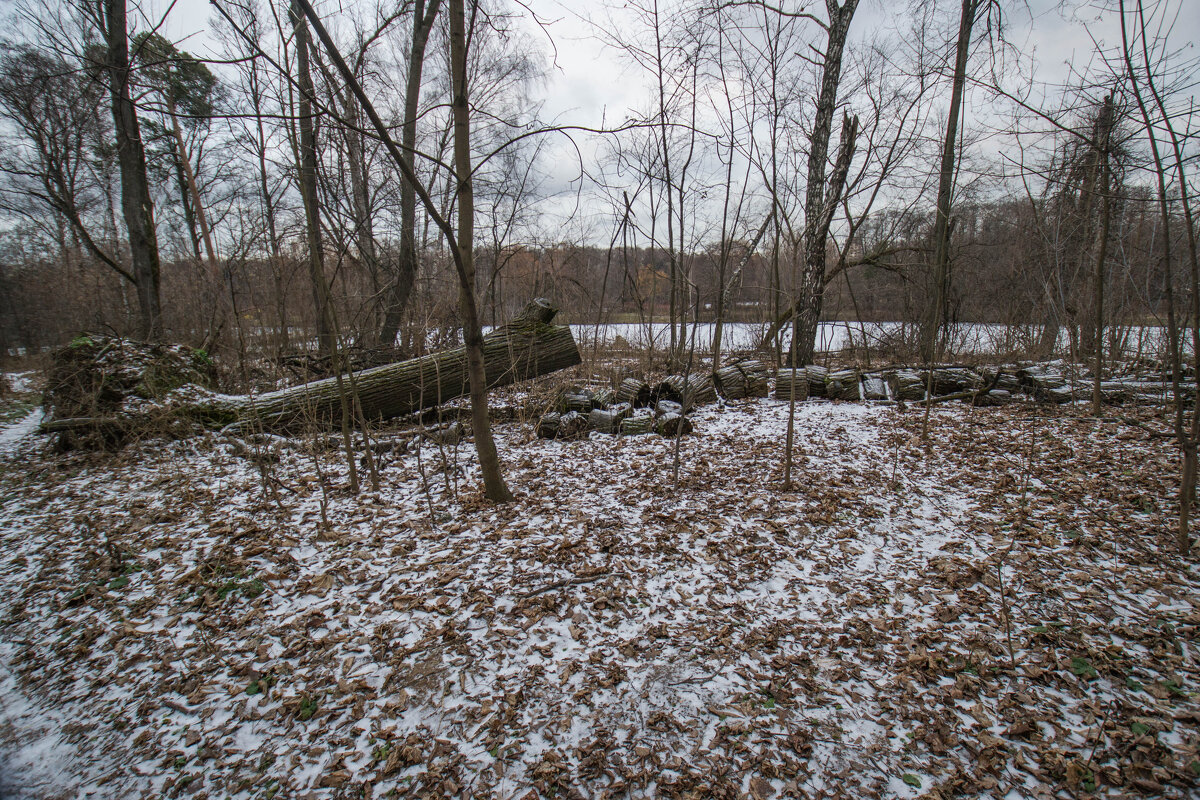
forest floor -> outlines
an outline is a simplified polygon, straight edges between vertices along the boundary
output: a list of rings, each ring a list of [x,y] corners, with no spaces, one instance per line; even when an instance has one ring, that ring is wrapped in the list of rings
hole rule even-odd
[[[1200,568],[1171,554],[1177,461],[1161,420],[1129,408],[1098,422],[1074,407],[935,408],[928,451],[920,440],[921,410],[814,401],[796,407],[797,486],[780,488],[787,404],[765,398],[699,410],[694,434],[679,441],[678,484],[673,476],[674,441],[653,436],[537,441],[529,422],[507,422],[495,429],[516,501],[497,507],[481,500],[472,445],[383,454],[380,491],[349,495],[344,458],[333,448],[314,457],[299,439],[258,446],[219,436],[137,442],[114,454],[54,453],[35,431],[40,412],[21,411],[0,430],[0,794],[41,798],[681,797],[688,798],[1197,796],[1200,782]]]

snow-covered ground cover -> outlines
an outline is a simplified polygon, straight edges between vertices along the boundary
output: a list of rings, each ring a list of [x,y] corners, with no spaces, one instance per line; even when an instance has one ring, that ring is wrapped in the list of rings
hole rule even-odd
[[[1194,796],[1200,779],[1200,575],[1168,554],[1175,466],[1170,442],[1119,420],[1096,421],[1040,406],[935,409],[929,452],[919,442],[921,411],[815,401],[797,407],[797,486],[780,489],[786,404],[760,399],[697,412],[695,434],[680,441],[679,485],[673,482],[674,441],[652,437],[538,441],[525,421],[496,428],[516,502],[497,507],[480,500],[472,446],[383,454],[381,492],[351,497],[336,449],[312,459],[299,439],[258,446],[218,436],[136,444],[117,454],[49,454],[27,418],[0,432],[0,786],[16,797],[334,798],[339,797],[1068,797],[1088,794]]]

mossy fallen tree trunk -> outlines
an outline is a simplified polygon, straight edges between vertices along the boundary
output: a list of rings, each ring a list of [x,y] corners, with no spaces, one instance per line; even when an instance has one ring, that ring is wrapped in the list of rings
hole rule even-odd
[[[233,396],[208,393],[202,390],[178,392],[155,413],[188,418],[213,427],[235,426],[244,430],[289,430],[314,422],[325,423],[340,417],[344,394],[360,408],[363,419],[382,420],[413,413],[467,395],[470,387],[464,346],[422,357],[352,373],[340,382],[334,377],[259,395]],[[581,357],[569,327],[549,324],[558,310],[548,301],[539,298],[528,305],[515,319],[485,335],[483,346],[488,388],[495,388],[546,375],[581,363]],[[41,427],[46,432],[115,427],[131,430],[140,427],[137,419],[50,419]]]

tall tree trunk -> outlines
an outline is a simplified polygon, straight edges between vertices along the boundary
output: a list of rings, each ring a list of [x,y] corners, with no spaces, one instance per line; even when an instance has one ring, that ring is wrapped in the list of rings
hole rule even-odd
[[[319,202],[317,192],[317,148],[313,113],[314,87],[311,75],[308,28],[302,12],[294,0],[290,12],[293,19],[297,57],[299,100],[299,147],[298,184],[305,212],[307,240],[309,252],[309,271],[316,313],[319,350],[324,353],[333,353],[336,345],[330,305],[330,293],[324,272]]]
[[[125,0],[99,0],[105,29],[107,52],[105,67],[109,81],[121,182],[121,206],[128,235],[139,308],[139,337],[156,340],[162,333],[160,290],[160,265],[153,211],[153,202],[149,191],[144,147],[141,139],[139,122],[130,89],[130,63]]]
[[[365,138],[358,130],[346,130],[345,135],[352,197],[353,219],[355,226],[357,247],[360,261],[366,269],[371,282],[373,295],[379,296],[379,270],[380,264],[374,231],[373,216],[366,159]],[[340,97],[345,117],[359,128],[359,114],[351,97]],[[364,338],[369,344],[378,336],[380,319],[376,316],[365,324]]]
[[[962,0],[951,100],[945,133],[940,170],[935,222],[933,234],[934,258],[931,290],[919,330],[919,343],[920,357],[927,363],[935,360],[939,334],[946,317],[945,310],[949,294],[949,261],[950,215],[955,169],[959,119],[964,92],[966,67],[969,53],[970,39],[977,11],[981,0]]]
[[[513,499],[503,478],[499,457],[491,431],[483,347],[483,339],[475,295],[475,273],[473,255],[474,212],[470,149],[470,130],[467,77],[467,44],[465,26],[464,0],[451,0],[449,6],[449,25],[452,83],[452,109],[454,132],[454,150],[459,218],[456,243],[459,253],[460,277],[460,305],[463,316],[464,338],[470,382],[473,431],[487,498],[498,503]]]
[[[1113,107],[1112,94],[1105,97],[1096,126],[1096,154],[1099,169],[1098,188],[1100,195],[1100,220],[1097,229],[1096,257],[1094,275],[1094,365],[1092,411],[1095,416],[1100,416],[1103,401],[1101,388],[1104,347],[1104,290],[1108,244],[1111,222],[1111,188],[1109,154],[1110,133],[1113,122]]]
[[[1132,90],[1144,124],[1154,163],[1158,206],[1162,228],[1161,243],[1167,304],[1168,348],[1171,364],[1174,405],[1174,434],[1183,459],[1179,495],[1179,515],[1175,538],[1179,554],[1184,557],[1191,555],[1190,517],[1195,500],[1200,440],[1200,380],[1193,391],[1191,425],[1185,429],[1182,380],[1185,331],[1181,332],[1176,316],[1172,269],[1171,216],[1168,205],[1167,168],[1160,150],[1155,125],[1140,87],[1141,77],[1133,66],[1124,0],[1118,3],[1123,56],[1127,71],[1128,84]],[[1135,11],[1139,25],[1145,80],[1171,144],[1185,225],[1190,283],[1190,308],[1186,320],[1191,333],[1192,369],[1200,368],[1200,260],[1182,147],[1161,95],[1155,85],[1147,41],[1148,33],[1142,5],[1139,1]]]
[[[192,213],[199,228],[201,240],[212,270],[217,270],[217,260],[211,232],[193,168],[187,154],[186,145],[178,119],[174,102],[168,91],[168,112],[171,120],[174,142],[176,147],[178,164],[183,174],[187,191],[190,196],[192,207]]]
[[[405,180],[401,186],[401,232],[399,256],[388,295],[380,338],[384,345],[394,345],[405,310],[411,297],[418,266],[416,238],[416,219],[417,199],[414,186]],[[402,129],[401,154],[412,172],[417,138],[417,119],[426,46],[439,10],[440,0],[430,0],[427,7],[424,0],[416,0],[414,11],[414,24],[409,59]]]
[[[271,269],[275,287],[275,300],[278,330],[277,357],[288,347],[289,339],[288,322],[286,310],[286,289],[284,279],[284,262],[278,235],[274,202],[269,186],[269,176],[267,164],[267,143],[261,110],[261,99],[256,91],[253,98],[256,123],[259,188],[269,240]],[[253,85],[257,88],[257,71],[252,73]]]
[[[825,285],[826,254],[829,224],[844,187],[845,176],[841,185],[826,186],[826,164],[842,68],[843,54],[850,25],[859,0],[846,0],[839,8],[834,0],[825,0],[830,16],[822,77],[808,159],[803,242],[803,268],[799,290],[799,310],[793,325],[793,344],[789,350],[788,363],[801,364],[811,363],[814,354]],[[852,151],[857,125],[856,118],[849,144]],[[842,135],[844,145],[847,132],[844,124]]]

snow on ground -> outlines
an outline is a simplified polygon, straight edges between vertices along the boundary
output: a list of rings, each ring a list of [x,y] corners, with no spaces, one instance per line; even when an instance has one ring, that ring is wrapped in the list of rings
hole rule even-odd
[[[796,407],[797,486],[780,489],[787,405],[760,399],[698,411],[695,434],[679,442],[679,485],[673,481],[675,442],[654,436],[563,442],[537,440],[525,420],[496,428],[516,502],[496,507],[480,499],[472,447],[382,452],[382,489],[353,498],[336,448],[313,456],[305,440],[250,442],[215,436],[134,444],[119,454],[51,454],[32,432],[33,416],[0,434],[0,692],[0,764],[19,797],[394,797],[1048,797],[1086,794],[1194,796],[1198,783],[1200,579],[1168,552],[1175,464],[1170,445],[1141,428],[1032,405],[997,409],[937,408],[929,451],[919,442],[921,411],[815,401]],[[399,433],[380,433],[380,444],[404,441]]]

